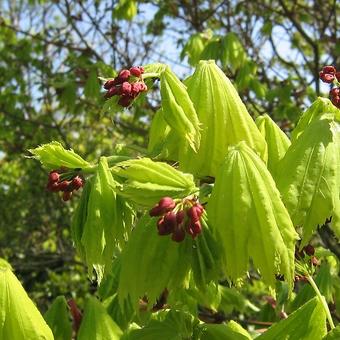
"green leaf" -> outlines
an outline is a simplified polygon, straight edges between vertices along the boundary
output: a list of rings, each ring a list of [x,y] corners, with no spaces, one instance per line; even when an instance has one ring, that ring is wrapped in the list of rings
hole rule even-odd
[[[123,179],[123,183],[120,189],[119,194],[130,199],[137,204],[143,206],[150,207],[157,203],[162,197],[169,196],[176,198],[182,198],[187,196],[198,190],[195,186],[192,175],[183,173],[175,169],[166,163],[162,162],[155,162],[148,158],[142,158],[138,159],[134,159],[118,163],[112,170],[115,174]]]
[[[273,177],[277,170],[278,163],[284,156],[291,143],[287,136],[277,125],[267,114],[257,117],[256,124],[259,130],[265,139],[267,143],[268,149],[268,161],[267,165],[268,169],[271,173]]]
[[[49,170],[65,167],[69,169],[84,168],[88,167],[91,165],[71,149],[67,150],[58,142],[54,141],[48,144],[44,144],[34,149],[27,150],[34,156],[31,157],[40,161],[43,166]]]
[[[196,339],[203,340],[221,340],[219,339],[228,340],[250,340],[252,339],[250,335],[247,331],[234,321],[231,321],[226,324],[202,324],[197,327],[198,335]]]
[[[336,340],[340,339],[340,325],[338,325],[338,326],[330,331],[326,336],[321,339],[325,340]]]
[[[205,216],[201,220],[202,228],[202,232],[197,236],[193,242],[192,257],[192,266],[193,276],[196,284],[199,289],[204,290],[208,283],[214,280],[218,280],[220,275],[222,272],[222,267],[221,246],[215,237],[212,233],[211,229]]]
[[[295,226],[301,227],[303,238],[301,243],[301,247],[307,243],[317,226],[322,224],[334,213],[335,209],[339,202],[339,188],[340,184],[339,175],[339,164],[340,128],[339,123],[335,122],[330,116],[325,115],[309,124],[301,135],[292,143],[285,156],[278,165],[279,170],[276,177],[277,185],[282,195],[282,199],[289,212]],[[335,225],[333,229],[335,232],[339,232],[340,228]]]
[[[204,37],[201,33],[197,33],[192,35],[184,46],[180,56],[182,61],[186,55],[188,58],[188,63],[193,66],[197,64],[199,62],[201,54],[206,44]]]
[[[202,125],[200,146],[196,154],[188,148],[180,153],[180,168],[184,171],[190,172],[201,177],[208,176],[216,176],[219,167],[223,161],[229,146],[237,143],[243,140],[266,160],[267,156],[267,147],[265,141],[248,112],[231,82],[217,66],[213,60],[208,61],[201,61],[198,65],[193,75],[188,82],[188,92],[195,106],[200,121]]]
[[[262,160],[249,148],[245,142],[240,142],[238,145],[230,148],[217,176],[212,194],[207,207],[208,216],[212,226],[220,238],[224,248],[226,263],[226,273],[234,282],[243,277],[247,270],[249,257],[253,259],[255,267],[259,269],[265,283],[275,288],[275,274],[279,273],[283,274],[290,287],[292,287],[294,271],[294,249],[297,236],[288,213],[282,202],[274,181]]]
[[[179,135],[187,140],[191,148],[195,151],[197,150],[200,144],[200,132],[199,121],[193,104],[189,96],[185,87],[171,70],[168,66],[161,74],[161,95],[163,116],[166,121]]]
[[[9,265],[5,262],[1,260],[0,269],[0,339],[21,340],[34,340],[38,339],[47,340],[53,340],[53,334],[40,313],[32,301],[28,296],[21,284],[11,270]]]
[[[264,333],[257,338],[260,340],[288,340],[320,340],[327,333],[326,320],[326,316],[322,305],[318,297],[315,297],[290,315],[287,319],[283,320],[272,326]]]
[[[339,121],[340,116],[339,111],[332,103],[329,99],[320,97],[318,97],[313,103],[303,114],[300,118],[295,128],[291,133],[291,139],[293,143],[304,131],[309,124],[315,119],[319,119],[322,114],[327,113],[331,113],[336,115]]]
[[[106,310],[102,305],[97,299],[93,297],[89,297],[85,306],[84,314],[82,320],[78,333],[77,340],[89,340],[87,339],[96,340],[119,340],[123,333],[121,330],[111,318],[108,314]]]
[[[47,323],[50,327],[53,333],[55,340],[71,340],[72,336],[72,324],[70,320],[69,308],[68,307],[67,302],[64,296],[58,296],[53,302],[46,313],[45,313],[44,317]]]
[[[118,245],[122,246],[127,238],[132,222],[132,213],[127,205],[122,198],[116,195],[117,185],[113,178],[108,166],[106,157],[101,157],[99,163],[97,172],[91,185],[91,190],[89,194],[87,206],[87,216],[82,229],[81,242],[83,246],[86,261],[89,267],[90,274],[92,266],[96,269],[99,283],[107,270],[111,268],[114,252]],[[85,218],[82,216],[82,223]]]
[[[190,339],[192,334],[193,328],[193,318],[190,314],[185,312],[172,309],[168,312],[160,312],[160,314],[166,315],[164,320],[151,320],[150,323],[141,329],[134,330],[129,333],[127,340],[147,340],[154,339],[175,340]]]
[[[243,47],[239,39],[235,33],[230,32],[221,40],[221,62],[224,67],[230,67],[234,72],[244,65],[246,61],[247,56]],[[215,57],[211,59],[216,59]]]
[[[130,21],[136,16],[137,12],[137,2],[134,0],[119,0],[119,2],[115,7],[112,13],[113,18],[115,18],[119,20],[125,20]]]
[[[179,243],[172,241],[170,236],[160,236],[157,231],[156,224],[156,219],[145,216],[142,217],[133,231],[127,245],[123,250],[122,257],[121,271],[118,290],[119,300],[123,307],[124,300],[130,298],[134,308],[139,310],[139,299],[146,295],[150,306],[154,304],[165,288],[169,290],[182,286],[184,279],[188,272],[190,264],[192,241],[187,237],[183,242]]]

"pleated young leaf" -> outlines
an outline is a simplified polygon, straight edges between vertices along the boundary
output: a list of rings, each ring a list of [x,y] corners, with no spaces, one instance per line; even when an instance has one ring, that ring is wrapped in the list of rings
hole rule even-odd
[[[175,169],[166,163],[162,162],[155,162],[148,158],[141,158],[122,162],[116,165],[112,170],[115,174],[123,179],[123,182],[119,194],[130,199],[138,205],[149,207],[157,203],[162,197],[169,196],[175,198],[182,198],[187,196],[198,190],[196,187],[191,174],[186,174]]]
[[[77,340],[119,340],[123,334],[121,330],[112,319],[109,315],[104,307],[97,299],[93,297],[89,297],[85,306],[84,314],[82,320],[78,333]]]
[[[55,340],[71,340],[72,336],[72,324],[70,320],[70,316],[69,309],[67,302],[64,296],[58,296],[53,302],[45,314],[44,317],[47,323],[51,329],[53,333]]]
[[[72,150],[73,149],[67,150],[58,142],[54,141],[48,144],[44,144],[34,149],[30,149],[29,151],[35,159],[39,160],[44,167],[49,170],[65,167],[70,169],[81,168],[85,168],[90,166],[90,164]]]
[[[326,219],[332,216],[339,202],[340,171],[339,166],[340,159],[339,154],[340,140],[340,125],[329,115],[325,115],[318,119],[314,119],[306,128],[299,138],[292,143],[285,156],[279,164],[279,170],[276,177],[277,185],[282,195],[282,199],[289,212],[295,226],[301,227],[303,238],[301,243],[301,247],[305,245],[308,241],[318,225],[322,225]],[[340,237],[338,224],[333,224],[335,233],[336,231]]]
[[[207,220],[205,216],[201,219],[202,227],[202,231],[193,242],[192,257],[192,268],[193,276],[195,283],[199,289],[205,289],[208,284],[213,280],[217,281],[222,273],[222,265],[221,246],[216,239],[213,234]]]
[[[74,222],[73,230],[78,232],[77,241],[81,235],[80,242],[82,246],[81,248],[90,271],[93,266],[96,270],[99,282],[100,282],[106,270],[111,268],[114,251],[119,244],[123,245],[132,223],[132,213],[122,198],[117,196],[116,191],[117,184],[114,180],[105,157],[101,157],[99,162],[98,169],[91,185],[91,189],[88,195],[88,200],[87,204],[81,200],[76,216],[77,220],[78,212],[82,215],[79,221]],[[84,223],[82,227],[78,224]]]
[[[267,167],[273,176],[276,172],[278,163],[284,156],[291,143],[287,136],[271,118],[266,114],[258,117],[255,122],[259,130],[265,139],[267,143],[268,149],[268,158]]]
[[[19,281],[13,273],[9,265],[3,261],[1,261],[0,266],[0,339],[21,340],[34,340],[38,339],[45,340],[53,340],[54,338],[52,332],[31,299],[30,299]]]
[[[282,202],[274,181],[262,160],[255,153],[245,142],[240,142],[238,145],[230,148],[217,176],[213,191],[207,207],[210,222],[220,238],[224,248],[226,263],[226,273],[234,281],[243,277],[248,267],[249,256],[253,259],[255,267],[260,270],[264,282],[275,287],[275,274],[279,273],[283,274],[289,285],[292,287],[294,271],[294,247],[297,236],[288,213]]]
[[[243,140],[266,160],[267,156],[267,148],[265,140],[259,131],[231,82],[217,66],[213,60],[207,61],[200,61],[193,75],[187,82],[189,95],[194,104],[199,119],[202,124],[201,137],[201,142],[197,154],[188,148],[181,153],[180,158],[180,167],[183,171],[187,171],[202,177],[216,175],[220,165],[223,161],[229,146],[236,144]]]
[[[193,104],[188,94],[185,86],[168,67],[161,73],[160,81],[161,79],[161,95],[163,115],[165,120],[178,134],[178,135],[187,140],[191,148],[195,151],[199,148],[200,142],[200,130],[199,121]]]
[[[257,338],[260,340],[288,340],[321,340],[327,332],[325,311],[318,297],[315,297],[309,301],[290,315],[287,319],[283,320],[272,326],[264,333]]]
[[[132,233],[127,246],[123,249],[119,284],[118,291],[119,300],[122,307],[125,299],[130,298],[134,308],[138,311],[139,305],[139,299],[146,295],[150,306],[154,304],[165,288],[171,289],[181,286],[188,271],[190,266],[192,241],[187,237],[183,242],[179,243],[172,241],[170,236],[160,236],[157,231],[156,224],[156,219],[146,216],[142,217]]]
[[[307,110],[303,113],[294,129],[291,133],[291,139],[293,143],[303,132],[310,123],[315,119],[319,119],[322,114],[328,113],[335,114],[340,120],[340,111],[334,106],[330,100],[326,98],[318,97]]]
[[[156,157],[161,159],[174,160],[172,161],[178,160],[178,154],[179,146],[186,143],[178,141],[182,138],[168,125],[163,116],[163,112],[160,108],[156,113],[152,121],[149,134],[148,152],[152,157]]]

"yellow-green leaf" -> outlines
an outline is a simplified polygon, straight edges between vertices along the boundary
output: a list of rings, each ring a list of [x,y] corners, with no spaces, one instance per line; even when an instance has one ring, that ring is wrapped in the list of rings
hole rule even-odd
[[[44,144],[34,149],[30,149],[29,151],[33,156],[31,157],[40,161],[43,166],[49,170],[65,167],[70,169],[81,168],[85,168],[91,165],[71,149],[67,150],[58,142],[54,141],[48,144]]]
[[[273,287],[275,286],[275,273],[283,274],[289,285],[293,285],[294,265],[294,249],[297,236],[288,213],[281,200],[279,192],[271,175],[263,162],[245,142],[241,142],[237,145],[230,148],[217,176],[213,191],[208,204],[208,216],[213,228],[220,238],[223,245],[226,263],[226,273],[234,282],[244,276],[247,270],[249,258],[253,259],[255,267],[259,269],[264,281]]]
[[[188,92],[195,106],[198,117],[202,125],[200,146],[197,153],[194,152],[188,148],[180,153],[180,168],[184,171],[190,172],[201,177],[206,176],[215,176],[220,165],[223,161],[229,146],[236,144],[241,141],[245,141],[251,147],[265,160],[267,159],[267,146],[265,140],[259,131],[231,82],[217,66],[213,60],[208,61],[201,61],[198,65],[194,74],[188,81]]]
[[[33,302],[28,296],[21,284],[11,270],[9,265],[3,261],[0,263],[0,339],[21,340],[35,340],[39,339],[44,340],[53,340],[54,338],[51,330],[36,307]]]
[[[257,117],[256,124],[261,133],[265,139],[267,143],[268,149],[268,159],[267,166],[273,177],[277,170],[278,163],[284,156],[291,143],[287,136],[271,118],[267,114]]]

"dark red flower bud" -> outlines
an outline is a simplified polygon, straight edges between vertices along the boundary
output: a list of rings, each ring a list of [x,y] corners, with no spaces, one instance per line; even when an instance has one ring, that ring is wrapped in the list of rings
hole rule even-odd
[[[131,97],[127,96],[123,96],[119,99],[118,104],[121,105],[123,107],[129,107],[131,105],[132,99]]]
[[[181,228],[177,227],[176,227],[172,234],[172,240],[176,242],[182,242],[185,238],[185,230]]]
[[[187,210],[187,214],[188,216],[191,220],[193,222],[199,221],[202,214],[201,209],[195,205],[194,205]]]
[[[164,214],[169,211],[173,210],[175,208],[176,204],[174,200],[170,197],[163,197],[158,203],[158,204],[153,207],[149,212],[149,215],[153,217],[156,216],[160,216]]]
[[[49,182],[53,183],[58,182],[60,177],[59,173],[55,170],[51,171],[49,174],[49,179],[48,177]]]
[[[121,87],[121,91],[123,95],[129,95],[131,93],[131,89],[132,87],[130,83],[128,82],[124,82]]]
[[[167,211],[169,211],[175,208],[176,204],[174,200],[170,197],[165,197],[161,198],[158,204],[161,207]]]
[[[138,67],[135,66],[130,68],[130,72],[133,76],[138,77],[142,74],[141,69]]]
[[[335,74],[336,72],[336,68],[333,66],[324,66],[322,70],[323,73],[328,74]]]
[[[58,185],[60,191],[69,192],[70,192],[74,189],[71,186],[71,182],[69,181],[65,180],[61,182]]]
[[[138,67],[140,70],[142,74],[146,71],[145,70],[143,66],[138,66]]]
[[[115,95],[119,95],[121,91],[120,88],[116,87],[112,87],[105,93],[104,97],[107,98],[109,98]]]
[[[114,79],[110,79],[106,81],[103,86],[104,88],[104,89],[108,90],[109,89],[115,85],[115,83]]]
[[[340,108],[340,96],[335,96],[331,98],[331,100],[333,104],[334,105],[338,108]]]
[[[131,95],[135,96],[134,97],[138,95],[141,90],[141,84],[143,83],[137,82],[135,83],[133,83],[131,89]]]
[[[330,91],[330,95],[331,97],[338,96],[340,95],[340,88],[335,87],[337,88],[332,88]]]
[[[157,224],[158,234],[162,236],[164,235],[168,235],[171,234],[172,231],[169,231],[167,228],[167,227],[164,222],[164,218],[163,217],[161,218],[157,221]]]
[[[140,92],[144,92],[147,91],[148,87],[147,86],[144,82],[141,82],[139,86],[140,88]]]
[[[337,73],[336,71],[335,76],[340,83],[340,71],[338,72]]]
[[[169,234],[173,232],[177,226],[177,214],[171,211],[169,212],[167,212],[164,216],[164,221],[163,223],[165,228],[169,233]]]
[[[280,311],[279,315],[280,319],[287,319],[288,317],[287,313],[284,311]]]
[[[126,69],[124,69],[121,71],[120,72],[118,76],[119,80],[123,82],[128,80],[130,76],[130,71]]]
[[[315,254],[315,250],[313,246],[309,244],[303,248],[305,253],[309,256],[311,256]]]
[[[65,201],[66,201],[70,200],[72,196],[72,192],[67,192],[67,191],[63,193],[62,199]]]
[[[59,189],[59,184],[56,182],[52,183],[50,181],[47,185],[46,189],[47,187],[47,191],[48,190],[52,192],[57,192],[61,189]]]
[[[199,221],[193,222],[194,221],[189,221],[189,223],[187,225],[187,230],[188,234],[192,236],[193,239],[199,234],[201,233],[202,229],[201,225]]]
[[[164,214],[162,207],[161,208],[158,204],[152,208],[149,212],[149,214],[151,217],[160,216]]]
[[[321,80],[326,83],[332,83],[335,78],[335,75],[333,74],[327,74],[322,72],[321,71],[319,75]]]
[[[80,189],[83,185],[83,179],[79,176],[77,176],[72,179],[71,185],[74,190],[76,190]]]
[[[185,211],[183,210],[181,210],[177,212],[176,216],[177,224],[181,224],[184,220],[185,216]]]

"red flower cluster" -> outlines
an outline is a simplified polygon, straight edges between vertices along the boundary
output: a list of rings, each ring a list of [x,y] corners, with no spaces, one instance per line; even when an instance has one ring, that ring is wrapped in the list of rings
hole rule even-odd
[[[333,83],[335,80],[335,83],[340,82],[340,71],[337,71],[335,67],[333,66],[325,66],[319,74],[321,80],[326,83]],[[330,98],[333,104],[338,108],[340,108],[340,89],[339,87],[335,87],[330,90]]]
[[[124,107],[128,107],[135,98],[142,92],[147,91],[147,87],[140,76],[144,73],[144,68],[141,66],[133,66],[129,70],[125,69],[119,72],[118,76],[105,82],[104,87],[107,91],[104,98],[110,98],[116,95],[120,96],[118,104]]]
[[[202,228],[200,220],[204,210],[203,206],[192,199],[186,199],[178,205],[176,203],[171,197],[163,197],[150,211],[149,213],[151,217],[160,216],[157,222],[157,227],[159,235],[167,235],[172,234],[172,240],[176,242],[180,242],[184,240],[186,233],[192,236],[193,240],[202,230]]]
[[[75,174],[68,175],[61,170],[54,170],[49,173],[48,182],[46,189],[52,192],[64,192],[62,197],[64,201],[70,200],[74,191],[78,190],[84,185],[84,181],[79,175]]]

